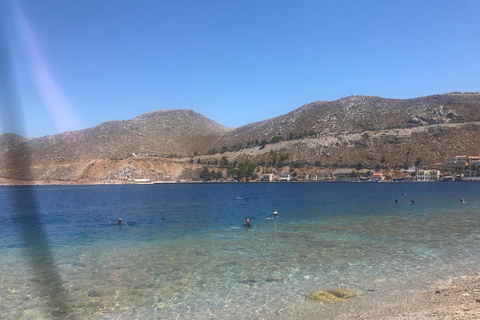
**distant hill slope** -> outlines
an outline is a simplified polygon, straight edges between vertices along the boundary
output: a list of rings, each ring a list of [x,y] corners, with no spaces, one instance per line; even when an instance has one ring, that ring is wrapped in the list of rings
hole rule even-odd
[[[371,96],[351,96],[335,101],[317,101],[303,106],[287,114],[238,128],[229,132],[226,138],[229,143],[239,140],[260,139],[270,139],[277,134],[288,138],[290,133],[297,135],[305,131],[313,130],[321,135],[333,135],[400,128],[411,128],[426,125],[471,122],[480,121],[480,93],[451,93],[442,95],[436,95],[412,99],[388,99]]]
[[[0,169],[20,168],[27,165],[35,166],[35,174],[47,179],[51,172],[57,172],[60,164],[65,167],[60,175],[71,178],[88,175],[92,170],[81,174],[68,171],[80,162],[89,167],[88,160],[105,160],[118,161],[135,157],[147,157],[162,159],[170,155],[186,156],[185,162],[196,152],[195,162],[211,160],[215,161],[224,156],[240,161],[246,160],[269,160],[272,153],[290,153],[290,160],[309,163],[319,162],[327,164],[339,163],[344,165],[362,163],[371,166],[385,158],[390,166],[411,163],[420,156],[426,164],[442,161],[444,156],[460,154],[480,154],[480,93],[453,93],[409,99],[388,99],[371,96],[352,96],[334,101],[317,101],[303,106],[287,114],[236,128],[227,128],[191,110],[156,110],[139,116],[131,120],[106,122],[92,128],[37,138],[27,139],[14,134],[0,135]],[[263,148],[259,146],[215,155],[206,155],[209,150],[240,144],[246,146],[247,142],[264,140],[269,141],[276,136],[283,137],[280,143],[269,144]],[[313,132],[313,135],[301,135],[305,132]]]
[[[189,154],[196,150],[205,150],[209,148],[211,143],[231,130],[191,110],[182,109],[180,110],[156,110],[139,116],[131,120],[119,121],[108,121],[92,128],[26,140],[19,137],[15,139],[10,138],[9,147],[6,147],[6,135],[0,136],[0,142],[2,146],[0,153],[2,157],[10,158],[29,150],[32,163],[53,160],[90,159],[119,159],[129,157],[135,153],[139,155],[154,155],[162,157],[172,154]]]

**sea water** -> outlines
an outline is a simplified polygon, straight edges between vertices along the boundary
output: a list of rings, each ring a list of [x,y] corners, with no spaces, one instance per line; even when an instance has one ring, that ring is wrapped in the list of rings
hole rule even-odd
[[[49,319],[65,316],[72,319],[289,319],[311,316],[320,319],[328,319],[348,311],[366,308],[402,294],[428,288],[436,281],[476,271],[480,255],[480,183],[237,183],[227,184],[205,183],[201,184],[175,184],[108,186],[33,186],[0,187],[0,313],[3,319]],[[323,305],[305,298],[310,292],[330,288],[346,288],[358,292],[360,297],[341,304]],[[60,313],[51,302],[61,299],[67,308]],[[244,228],[245,218],[251,218],[252,228]],[[113,224],[121,217],[129,226]],[[44,259],[31,258],[37,254]]]

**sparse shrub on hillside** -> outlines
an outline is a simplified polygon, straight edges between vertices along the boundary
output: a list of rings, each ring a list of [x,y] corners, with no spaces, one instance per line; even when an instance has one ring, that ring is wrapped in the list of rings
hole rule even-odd
[[[229,165],[229,161],[227,157],[225,156],[223,156],[220,161],[220,167],[222,167],[223,168],[228,166]]]
[[[362,162],[358,162],[356,166],[355,167],[356,170],[361,170],[365,168],[366,167]]]
[[[219,152],[215,149],[210,149],[208,152],[209,155],[213,155],[218,153]]]
[[[272,139],[270,141],[270,143],[277,143],[283,140],[284,140],[283,136],[280,136],[279,135],[272,137]]]
[[[235,145],[231,146],[231,150],[235,151],[239,151],[240,150],[244,147],[243,143],[239,142],[240,143],[234,144]]]
[[[271,165],[276,165],[277,163],[278,156],[277,153],[272,150],[270,153],[272,157],[272,160]]]
[[[280,161],[286,161],[289,157],[289,153],[284,153],[286,154],[280,154]]]
[[[419,157],[418,156],[414,164],[416,168],[417,167],[420,166],[422,163],[422,159]]]
[[[298,168],[300,167],[300,163],[295,161],[292,161],[290,164],[290,166],[294,168]]]

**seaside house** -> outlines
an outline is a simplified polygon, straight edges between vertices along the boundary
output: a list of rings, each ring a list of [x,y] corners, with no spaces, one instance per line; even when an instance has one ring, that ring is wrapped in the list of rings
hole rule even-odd
[[[418,172],[417,170],[416,180],[419,181],[438,181],[440,177],[440,171],[436,170],[419,170]]]
[[[446,157],[445,160],[445,165],[450,166],[455,166],[456,164],[456,157]]]
[[[352,175],[352,171],[343,170],[340,172],[335,173],[335,177],[336,181],[341,182],[355,182],[360,181],[360,178],[355,175]]]
[[[313,174],[312,173],[308,174],[308,181],[317,181],[317,174]]]
[[[465,170],[464,173],[464,177],[476,177],[477,172],[476,170],[472,170],[468,169],[469,170]]]
[[[269,174],[264,174],[261,179],[261,181],[268,182],[272,182],[274,177],[274,174],[268,173]]]
[[[416,173],[415,180],[421,181],[425,181],[425,170],[418,170]]]
[[[374,181],[383,181],[385,178],[382,173],[378,172],[374,173],[373,172],[372,179]]]
[[[280,178],[281,183],[282,182],[286,182],[290,181],[290,175],[288,174],[282,174]]]
[[[461,155],[463,156],[447,157],[445,159],[445,165],[448,166],[457,166],[476,165],[480,165],[480,156],[467,156]]]
[[[317,175],[317,181],[331,181],[332,179],[332,177],[327,173],[320,173],[318,174]]]
[[[465,156],[461,155],[463,156],[456,156],[456,165],[459,166],[466,166],[467,164],[467,158],[466,154]]]
[[[477,166],[480,165],[480,157],[478,156],[469,156],[468,159],[468,165],[473,165]]]
[[[438,170],[426,170],[428,171],[429,181],[438,181],[440,177],[440,171]]]

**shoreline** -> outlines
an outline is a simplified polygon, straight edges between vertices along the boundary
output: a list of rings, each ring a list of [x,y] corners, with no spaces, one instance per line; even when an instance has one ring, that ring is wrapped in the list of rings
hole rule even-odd
[[[372,306],[371,310],[365,311],[349,311],[331,319],[339,320],[358,319],[366,320],[369,319],[395,320],[402,319],[414,320],[412,319],[444,319],[448,320],[459,319],[480,319],[480,271],[473,275],[456,277],[447,282],[439,282],[432,284],[429,289],[416,292],[406,297],[399,297],[389,302],[380,301],[378,305]],[[311,319],[318,319],[318,315],[311,317]]]
[[[118,180],[106,182],[102,181],[62,181],[58,180],[52,181],[22,181],[15,183],[11,181],[0,180],[0,186],[88,186],[111,185],[154,185],[177,184],[287,184],[291,183],[298,184],[296,183],[319,184],[326,184],[337,183],[341,184],[360,183],[420,183],[424,184],[426,183],[430,184],[435,183],[445,183],[445,181],[369,181],[287,181],[289,182],[281,181],[270,182],[264,181],[231,182],[225,181],[157,181],[149,183],[137,183],[130,181],[122,181]],[[480,181],[456,181],[454,182],[447,182],[456,184],[461,183],[471,183],[480,182]]]

